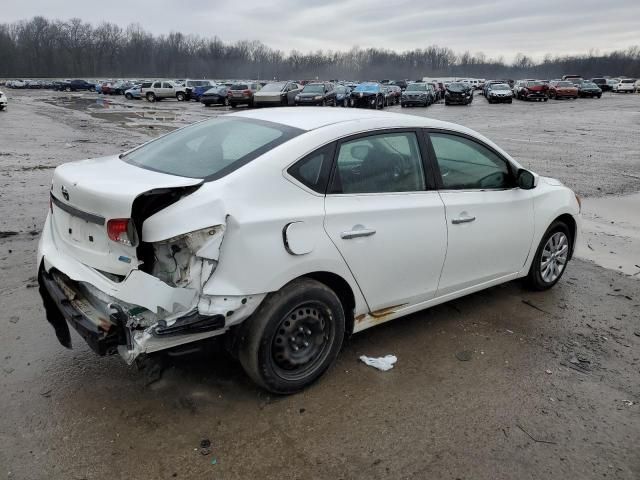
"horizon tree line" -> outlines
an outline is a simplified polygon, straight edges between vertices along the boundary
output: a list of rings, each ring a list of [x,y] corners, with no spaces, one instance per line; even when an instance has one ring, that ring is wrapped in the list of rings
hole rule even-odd
[[[399,52],[386,49],[354,47],[346,51],[286,52],[271,48],[259,41],[224,42],[216,36],[210,37],[172,32],[165,35],[152,35],[139,24],[133,23],[124,28],[108,21],[95,26],[76,17],[66,21],[37,16],[27,20],[0,24],[0,78],[121,78],[132,77],[196,78],[315,79],[420,79],[426,76],[465,76],[481,78],[554,78],[566,74],[580,74],[587,78],[606,75],[640,77],[640,47],[636,46],[603,54],[592,51],[581,55],[553,56],[548,53],[540,63],[523,54],[517,54],[513,62],[508,63],[502,58],[488,58],[482,53],[456,53],[452,49],[435,45]]]

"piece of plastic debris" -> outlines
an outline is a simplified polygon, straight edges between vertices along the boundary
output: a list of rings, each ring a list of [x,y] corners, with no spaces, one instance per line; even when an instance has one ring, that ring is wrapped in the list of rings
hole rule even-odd
[[[211,444],[210,440],[205,438],[201,440],[200,445],[201,448],[208,448],[212,445]]]
[[[552,374],[552,371],[549,369],[548,369],[544,371],[546,372],[544,373],[548,374]]]
[[[200,454],[204,456],[211,454],[211,448],[207,447],[208,448],[201,448],[200,450]]]
[[[467,350],[462,351],[458,352],[455,355],[458,360],[461,361],[470,361],[472,357],[472,352]]]
[[[211,460],[211,464],[214,465],[218,464],[217,463],[217,459],[215,458],[214,458]]]
[[[621,401],[627,406],[632,406],[635,404],[632,401],[626,400]]]
[[[393,366],[397,361],[397,357],[393,355],[387,355],[383,357],[373,358],[375,357],[369,357],[362,355],[364,356],[360,356],[360,360],[366,364],[375,368],[382,371],[387,371],[393,368]]]

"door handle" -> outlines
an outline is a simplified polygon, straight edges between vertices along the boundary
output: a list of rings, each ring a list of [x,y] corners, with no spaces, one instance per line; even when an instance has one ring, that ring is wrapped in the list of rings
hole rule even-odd
[[[352,239],[362,237],[368,237],[374,235],[377,231],[373,229],[360,228],[349,231],[345,231],[340,233],[340,237],[343,239]]]
[[[476,220],[476,217],[460,217],[452,219],[452,224],[459,224],[468,223],[472,222]]]

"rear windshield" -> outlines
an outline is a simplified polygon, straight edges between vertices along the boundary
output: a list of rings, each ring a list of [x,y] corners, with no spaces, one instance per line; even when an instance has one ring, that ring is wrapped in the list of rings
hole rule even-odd
[[[406,87],[406,91],[426,91],[427,89],[425,84],[410,84]]]
[[[279,92],[285,87],[285,83],[270,83],[272,84],[267,84],[260,90],[263,92]]]
[[[527,87],[542,86],[544,85],[544,83],[539,81],[530,81],[526,82],[526,84]]]
[[[506,84],[493,84],[491,87],[491,89],[496,90],[510,90],[511,88]]]
[[[560,81],[562,82],[557,82],[556,86],[557,85],[559,87],[572,87],[575,85],[571,82],[567,81]]]
[[[249,86],[246,84],[234,84],[229,88],[232,90],[245,90],[249,89]]]
[[[324,91],[324,86],[321,84],[308,84],[302,89],[303,93],[323,93]]]
[[[198,123],[171,133],[147,144],[123,156],[121,160],[139,167],[163,173],[185,177],[215,180],[237,169],[271,149],[302,133],[302,130],[276,123],[259,120],[226,116]]]
[[[462,83],[452,83],[448,85],[447,89],[451,91],[457,92],[461,92],[467,90],[467,86]]]

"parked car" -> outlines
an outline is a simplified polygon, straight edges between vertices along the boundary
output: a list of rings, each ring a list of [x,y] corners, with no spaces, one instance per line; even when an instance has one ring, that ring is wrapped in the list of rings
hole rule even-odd
[[[260,85],[256,82],[248,82],[246,83],[238,83],[232,84],[229,88],[229,100],[231,108],[235,108],[239,105],[246,105],[249,107],[254,107],[254,94],[261,89]]]
[[[505,83],[490,83],[485,91],[485,97],[490,104],[495,103],[507,103],[511,104],[513,97],[513,93],[509,85]]]
[[[384,87],[387,89],[387,106],[396,105],[400,104],[402,93],[402,89],[397,85],[390,84]]]
[[[56,81],[55,88],[56,90],[69,92],[76,91],[95,91],[95,84],[79,79],[57,82]]]
[[[554,80],[549,83],[548,88],[548,94],[549,98],[552,98],[557,100],[563,98],[568,98],[577,99],[579,95],[579,90],[577,86],[570,81],[558,80]]]
[[[141,92],[142,84],[137,84],[139,85],[134,85],[126,90],[125,90],[124,94],[125,98],[129,100],[136,99],[141,99]]]
[[[100,89],[100,93],[105,95],[114,93],[112,89],[113,83],[108,81],[104,82],[103,82]]]
[[[302,89],[294,98],[294,104],[297,106],[307,105],[314,106],[326,106],[328,105],[337,106],[337,93],[333,84],[328,82],[316,82],[314,83],[307,83]]]
[[[111,92],[116,95],[122,95],[129,89],[134,85],[131,82],[123,80],[118,80],[120,81],[117,81],[112,85]]]
[[[572,83],[577,85],[583,82],[583,78],[579,75],[562,75],[562,80],[570,81]]]
[[[291,106],[295,104],[295,98],[302,90],[301,86],[292,81],[282,81],[276,82],[268,83],[254,94],[254,106],[258,107],[279,106]]]
[[[183,101],[194,100],[199,101],[199,95],[210,88],[216,85],[212,80],[195,80],[187,79],[177,84],[175,92],[176,99],[179,101]]]
[[[534,291],[552,288],[566,271],[580,232],[580,202],[573,192],[558,181],[529,172],[493,142],[465,127],[417,116],[388,113],[373,115],[350,109],[334,109],[329,116],[317,108],[235,112],[182,128],[125,153],[95,160],[64,163],[53,172],[49,209],[37,250],[38,280],[47,318],[62,345],[71,348],[70,324],[98,355],[119,353],[128,364],[144,355],[222,335],[250,378],[273,394],[296,393],[320,378],[334,362],[347,335],[477,291],[523,277]]]
[[[592,98],[596,97],[601,99],[602,94],[602,90],[596,84],[592,82],[584,81],[578,87],[578,93],[579,97],[583,98],[587,97]]]
[[[336,101],[337,105],[341,105],[343,107],[348,107],[350,98],[351,90],[348,86],[342,85],[337,85],[335,89],[336,91]]]
[[[521,80],[515,83],[514,89],[516,98],[523,100],[547,101],[548,99],[547,90],[548,92],[548,86],[539,80]]]
[[[208,107],[212,105],[220,104],[228,107],[230,101],[229,98],[229,93],[230,91],[228,87],[224,85],[219,85],[210,88],[200,95],[199,100],[204,106]]]
[[[400,90],[405,90],[408,84],[406,80],[393,80],[388,83],[391,85],[395,85],[400,87],[402,89]]]
[[[432,85],[424,82],[418,83],[409,83],[401,96],[401,107],[418,106],[427,107],[435,101],[435,98]]]
[[[592,77],[591,82],[596,84],[603,92],[606,91],[611,91],[613,87],[609,84],[608,79],[604,78],[593,78]]]
[[[152,82],[150,87],[145,88],[144,86],[141,90],[141,93],[147,101],[152,102],[170,98],[176,98],[176,92],[183,92],[185,91],[180,89],[181,85],[169,80],[157,80]]]
[[[3,93],[5,92],[0,91],[0,111],[5,110],[8,106],[8,101],[7,96]]]
[[[618,83],[613,86],[613,92],[618,93],[635,93],[635,79],[631,79],[625,78],[627,79],[621,79]]]
[[[445,106],[458,104],[465,105],[470,105],[473,100],[473,87],[469,84],[458,82],[453,82],[446,85],[445,96]]]
[[[357,85],[351,92],[350,105],[351,107],[362,108],[383,109],[385,104],[384,93],[382,89],[382,85],[376,82],[365,82]]]

